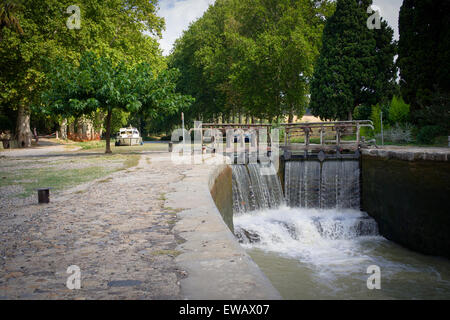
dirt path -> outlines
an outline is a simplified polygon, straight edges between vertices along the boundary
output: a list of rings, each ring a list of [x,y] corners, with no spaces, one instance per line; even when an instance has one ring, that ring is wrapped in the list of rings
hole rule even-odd
[[[65,145],[56,143],[47,139],[42,139],[39,141],[39,145],[34,146],[30,148],[16,149],[0,149],[0,157],[4,156],[5,157],[31,157],[47,155],[58,152],[77,151],[81,149],[80,147],[77,147],[69,149]]]
[[[182,240],[172,230],[177,215],[173,209],[164,207],[165,194],[170,191],[170,183],[180,181],[189,168],[184,166],[167,166],[167,156],[156,154],[147,154],[142,156],[138,166],[128,170],[117,172],[98,182],[84,184],[53,197],[48,205],[27,205],[14,210],[0,212],[0,299],[181,299],[179,280],[187,274],[178,268],[173,259],[179,254],[175,249]],[[77,265],[81,271],[81,290],[70,290],[65,286],[69,276],[66,272],[70,265]]]

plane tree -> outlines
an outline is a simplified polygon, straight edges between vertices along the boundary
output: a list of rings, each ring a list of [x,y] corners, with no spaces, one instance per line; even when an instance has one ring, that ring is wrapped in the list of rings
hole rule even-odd
[[[49,89],[43,92],[42,97],[45,112],[52,114],[57,114],[65,117],[87,115],[100,111],[106,114],[106,153],[111,153],[110,141],[111,135],[111,120],[114,112],[124,111],[133,114],[141,112],[149,117],[156,117],[160,113],[171,115],[192,102],[192,98],[175,92],[175,82],[178,76],[178,70],[170,69],[162,71],[156,76],[150,64],[144,62],[131,67],[123,60],[115,62],[109,57],[98,56],[92,52],[86,52],[82,56],[78,65],[62,59],[57,59],[48,64],[50,66],[48,71]]]
[[[61,56],[78,64],[83,51],[91,51],[103,56],[108,56],[115,62],[123,60],[132,65],[143,62],[151,63],[157,73],[165,68],[165,63],[158,45],[157,39],[161,34],[165,20],[157,15],[158,5],[156,0],[110,0],[106,1],[88,0],[78,0],[75,4],[64,0],[22,0],[18,1],[8,0],[0,4],[0,55],[2,63],[0,65],[0,104],[3,110],[2,114],[10,116],[13,111],[16,115],[17,121],[15,134],[19,147],[27,147],[31,145],[30,117],[40,115],[41,94],[48,86],[46,74],[47,60]],[[68,8],[72,3],[80,8],[80,29],[71,29],[65,24],[72,14]]]

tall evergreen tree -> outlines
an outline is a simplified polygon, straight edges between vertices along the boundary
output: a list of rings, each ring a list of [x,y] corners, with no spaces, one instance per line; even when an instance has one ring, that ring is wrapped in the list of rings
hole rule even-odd
[[[400,31],[398,65],[400,69],[401,81],[401,92],[406,101],[411,104],[411,112],[416,121],[420,120],[421,110],[430,105],[436,92],[445,93],[450,93],[450,2],[446,0],[404,0],[400,10],[399,23],[399,33]]]
[[[322,38],[323,44],[311,84],[311,98],[310,107],[314,115],[319,116],[324,119],[352,119],[353,112],[356,106],[374,104],[391,98],[395,85],[395,71],[394,56],[396,52],[396,45],[393,39],[393,30],[382,20],[380,29],[369,30],[367,23],[369,16],[366,9],[372,4],[371,0],[360,1],[356,0],[338,0],[335,13],[327,21]]]

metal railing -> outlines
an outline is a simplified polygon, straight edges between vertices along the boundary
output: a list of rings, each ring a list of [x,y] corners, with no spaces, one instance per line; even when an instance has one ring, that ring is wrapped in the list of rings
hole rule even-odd
[[[362,144],[369,143],[375,144],[375,140],[365,141],[361,135],[361,129],[367,127],[374,130],[373,122],[370,120],[358,120],[356,121],[318,122],[312,123],[286,123],[281,125],[285,132],[284,137],[284,146],[280,146],[286,150],[334,150],[341,147],[354,150],[358,149]],[[200,129],[200,139],[202,147],[216,149],[217,143],[221,143],[226,136],[227,130],[233,130],[235,135],[239,137],[237,142],[245,144],[244,134],[251,133],[251,139],[252,143],[259,144],[259,129],[265,129],[267,133],[267,143],[270,149],[271,142],[269,133],[272,125],[268,124],[247,124],[225,123],[221,124],[211,123],[203,123],[198,129],[193,128],[187,131],[190,135],[196,130]],[[311,138],[319,139],[319,143],[312,143]],[[291,141],[297,137],[302,142],[298,143]],[[355,135],[355,139],[342,138]],[[215,136],[217,132],[220,136]]]
[[[358,148],[362,142],[360,130],[364,127],[368,127],[374,130],[373,123],[371,120],[359,120],[357,121],[320,122],[314,123],[295,123],[281,124],[285,129],[284,147],[287,148],[293,144],[291,142],[293,138],[304,138],[302,149],[307,149],[311,146],[315,146],[323,149],[328,145],[336,146],[339,147],[343,145]],[[312,144],[311,139],[314,134],[320,138],[319,144]],[[356,140],[343,140],[343,136],[350,136],[352,135],[356,135]],[[331,135],[334,136],[332,140],[326,138]]]

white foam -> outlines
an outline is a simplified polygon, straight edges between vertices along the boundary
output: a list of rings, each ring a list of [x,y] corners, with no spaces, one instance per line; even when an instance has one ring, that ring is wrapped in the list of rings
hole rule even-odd
[[[361,271],[361,265],[370,265],[372,259],[369,254],[370,248],[360,245],[366,241],[381,241],[385,240],[377,233],[376,224],[366,213],[354,210],[330,210],[292,208],[284,207],[279,209],[255,212],[236,216],[234,220],[235,230],[241,228],[260,236],[260,241],[255,243],[243,243],[244,248],[256,248],[266,251],[275,252],[284,256],[296,259],[304,263],[310,264],[316,272],[320,273],[323,277],[327,277],[343,273]],[[374,229],[369,232],[369,236],[358,236],[357,225],[365,221],[374,225]]]

